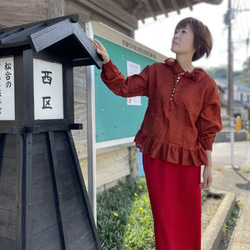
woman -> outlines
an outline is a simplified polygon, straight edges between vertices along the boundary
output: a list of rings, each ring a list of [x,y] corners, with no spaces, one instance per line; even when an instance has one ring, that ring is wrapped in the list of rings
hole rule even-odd
[[[148,96],[148,107],[142,125],[135,138],[136,145],[143,154],[143,163],[154,220],[155,238],[157,250],[199,250],[201,246],[201,188],[209,188],[212,182],[212,163],[211,156],[212,146],[216,133],[222,129],[220,110],[220,101],[215,82],[202,68],[195,68],[192,63],[205,55],[209,57],[212,47],[212,39],[210,31],[203,23],[193,18],[186,18],[178,23],[173,36],[171,49],[176,55],[176,59],[169,58],[163,63],[157,63],[147,66],[140,74],[131,76],[126,79],[110,59],[104,46],[98,40],[92,40],[98,52],[103,58],[103,67],[101,75],[103,82],[116,94],[124,97],[139,96]],[[203,182],[200,184],[200,177],[201,165],[205,165],[203,172]]]

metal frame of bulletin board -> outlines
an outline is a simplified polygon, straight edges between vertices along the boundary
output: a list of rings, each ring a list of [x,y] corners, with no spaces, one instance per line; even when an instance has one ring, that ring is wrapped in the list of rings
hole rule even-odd
[[[88,191],[94,212],[95,208],[95,192],[96,182],[95,178],[96,160],[96,149],[103,149],[109,147],[123,145],[133,145],[134,136],[141,126],[147,106],[147,97],[141,97],[125,98],[117,96],[110,91],[101,80],[101,71],[91,65],[87,70],[87,94],[88,144],[88,178],[94,182],[89,181]],[[139,73],[148,65],[157,62],[163,62],[167,57],[143,45],[113,29],[103,24],[92,21],[85,24],[86,33],[91,38],[98,39],[106,48],[112,61],[117,65],[120,71],[126,76]]]

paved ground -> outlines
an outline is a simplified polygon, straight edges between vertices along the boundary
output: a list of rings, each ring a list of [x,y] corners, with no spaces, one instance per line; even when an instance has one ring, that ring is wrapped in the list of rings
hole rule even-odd
[[[250,250],[250,182],[250,141],[244,141],[242,142],[234,142],[234,154],[233,165],[231,159],[231,143],[215,143],[213,149],[212,157],[213,161],[213,166],[214,170],[213,173],[214,179],[211,187],[216,189],[231,192],[236,194],[236,200],[240,200],[240,203],[244,204],[241,210],[232,236],[231,240],[227,249],[234,250]]]

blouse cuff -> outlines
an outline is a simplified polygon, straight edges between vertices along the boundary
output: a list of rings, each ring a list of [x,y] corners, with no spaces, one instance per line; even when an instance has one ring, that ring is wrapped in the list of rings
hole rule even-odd
[[[208,138],[200,140],[200,144],[201,143],[203,148],[205,149],[203,150],[208,150],[212,151],[212,147],[214,140],[214,136],[213,138],[209,137],[211,138]]]
[[[107,80],[111,80],[117,77],[120,73],[118,69],[113,63],[111,59],[110,60],[109,62],[102,65],[102,76]]]

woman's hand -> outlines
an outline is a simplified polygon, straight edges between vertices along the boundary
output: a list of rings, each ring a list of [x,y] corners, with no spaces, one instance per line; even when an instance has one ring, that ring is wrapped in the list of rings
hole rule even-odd
[[[212,169],[209,165],[205,165],[203,172],[203,182],[200,184],[200,188],[205,189],[209,188],[212,182]]]
[[[90,39],[90,40],[96,48],[97,49],[97,53],[98,53],[102,56],[103,60],[103,64],[108,63],[110,60],[109,56],[105,48],[102,44],[101,42],[96,39],[92,40],[94,39]]]
[[[203,175],[203,181],[200,185],[200,188],[205,189],[209,188],[211,186],[212,180],[212,167],[211,152],[210,150],[206,150],[206,152],[208,160],[208,164],[204,166]]]

